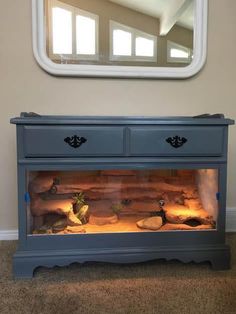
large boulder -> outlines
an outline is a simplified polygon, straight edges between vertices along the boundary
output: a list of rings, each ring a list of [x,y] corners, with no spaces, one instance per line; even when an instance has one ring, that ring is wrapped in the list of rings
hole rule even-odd
[[[190,208],[185,206],[173,204],[170,205],[166,205],[164,208],[166,218],[168,222],[175,224],[183,224],[190,220],[195,220],[204,225],[209,225],[214,224],[213,218],[207,211],[202,208],[199,208],[198,206]]]

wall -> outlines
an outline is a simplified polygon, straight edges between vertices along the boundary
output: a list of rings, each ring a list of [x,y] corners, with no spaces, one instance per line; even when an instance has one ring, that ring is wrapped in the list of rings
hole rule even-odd
[[[60,78],[53,77],[44,72],[36,63],[32,54],[31,41],[31,11],[30,0],[1,0],[0,5],[0,77],[1,85],[0,100],[1,108],[0,123],[1,127],[0,138],[1,147],[0,162],[1,175],[0,180],[0,230],[17,228],[16,171],[15,126],[9,124],[10,117],[17,116],[22,111],[35,111],[42,114],[102,115],[194,115],[209,112],[224,112],[228,117],[236,118],[236,64],[235,60],[236,40],[228,40],[235,37],[236,21],[235,15],[236,5],[236,0],[209,0],[209,41],[208,58],[205,68],[196,76],[187,80],[150,80],[106,79]],[[236,195],[235,191],[236,181],[236,127],[231,127],[230,134],[229,157],[228,198],[227,207],[236,207]]]

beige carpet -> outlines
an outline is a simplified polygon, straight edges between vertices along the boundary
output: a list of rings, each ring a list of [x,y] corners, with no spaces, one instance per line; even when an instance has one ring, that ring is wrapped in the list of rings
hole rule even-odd
[[[36,271],[34,280],[12,281],[11,264],[12,255],[16,246],[16,242],[0,242],[0,314],[22,313],[27,314],[49,314],[53,313],[58,314],[90,313],[103,314],[149,313],[172,314],[198,313],[205,314],[231,314],[236,313],[236,234],[229,234],[226,238],[232,249],[232,269],[228,271],[213,272],[208,263],[196,264],[184,264],[174,261],[170,262],[158,261],[132,265],[115,265],[100,263],[74,264],[68,267],[49,269],[41,268]]]

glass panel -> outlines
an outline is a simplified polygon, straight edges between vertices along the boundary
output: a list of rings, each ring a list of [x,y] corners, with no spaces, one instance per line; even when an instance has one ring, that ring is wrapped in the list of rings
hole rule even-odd
[[[56,54],[72,54],[72,14],[71,12],[61,8],[55,7],[52,10],[52,30],[53,36],[52,34],[53,42],[53,53]]]
[[[173,58],[184,58],[188,59],[189,57],[189,56],[188,52],[185,51],[180,49],[172,48],[171,48],[170,52],[170,56]]]
[[[28,233],[36,235],[47,234],[112,233],[121,232],[145,232],[184,231],[215,230],[218,214],[218,169],[204,169],[186,170],[168,169],[162,170],[154,169],[152,170],[110,170],[88,171],[33,171],[28,173],[28,189],[30,200],[27,211],[28,223]]]
[[[73,0],[44,0],[45,6],[45,39],[46,50],[50,59],[55,63],[80,64],[87,65],[129,66],[138,67],[140,66],[160,68],[167,67],[184,67],[191,63],[192,59],[187,56],[179,57],[170,56],[174,59],[169,62],[170,52],[166,55],[167,46],[169,41],[174,42],[178,45],[186,47],[189,51],[193,51],[194,30],[195,1],[188,1],[183,6],[182,2],[176,3],[171,0],[167,0],[125,1],[121,0],[103,1],[85,0],[87,1]],[[53,26],[54,32],[53,37],[51,34],[51,24],[57,24]],[[173,54],[180,47],[173,47]],[[62,57],[57,54],[67,54],[66,58]],[[154,57],[158,54],[160,58]],[[182,63],[180,59],[185,59]]]
[[[76,15],[76,44],[77,54],[83,54],[92,55],[96,54],[96,23],[94,19],[84,16],[80,15]]]
[[[121,30],[114,30],[113,33],[113,55],[120,56],[131,56],[132,52],[132,48],[131,43],[132,38],[131,33]]]
[[[136,40],[136,56],[142,56],[153,57],[154,55],[154,41],[152,40],[141,37],[137,37]]]

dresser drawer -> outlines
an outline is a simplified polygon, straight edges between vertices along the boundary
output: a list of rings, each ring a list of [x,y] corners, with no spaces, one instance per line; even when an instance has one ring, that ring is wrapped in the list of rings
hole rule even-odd
[[[219,156],[223,154],[224,128],[216,126],[206,127],[177,127],[162,126],[158,127],[129,127],[130,135],[130,154],[137,156]]]
[[[86,126],[82,127],[70,126],[24,126],[23,134],[24,140],[23,150],[25,157],[68,157],[91,156],[118,156],[124,153],[124,127],[92,127]]]

